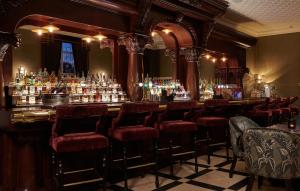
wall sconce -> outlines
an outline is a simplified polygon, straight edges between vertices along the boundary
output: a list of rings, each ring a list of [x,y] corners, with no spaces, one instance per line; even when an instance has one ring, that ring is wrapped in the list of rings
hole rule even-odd
[[[47,31],[41,28],[35,28],[37,29],[33,29],[32,32],[34,32],[38,34],[40,36],[45,33],[47,32]]]
[[[102,40],[107,38],[107,37],[101,34],[99,34],[93,37],[97,39],[100,41],[102,41]]]
[[[217,59],[216,58],[212,58],[212,62],[215,63],[216,63]]]
[[[53,25],[46,25],[48,26],[44,26],[43,29],[47,30],[48,32],[53,33],[54,31],[58,31],[59,29],[59,28]]]
[[[254,76],[255,82],[259,84],[263,82],[263,78],[264,76],[263,75],[255,74]]]
[[[166,29],[161,30],[166,34],[169,34],[171,31],[172,30]]]
[[[81,39],[83,40],[87,43],[89,43],[93,41],[93,38],[89,37],[86,37]]]
[[[153,31],[152,33],[151,31],[151,36],[154,37],[157,33]]]

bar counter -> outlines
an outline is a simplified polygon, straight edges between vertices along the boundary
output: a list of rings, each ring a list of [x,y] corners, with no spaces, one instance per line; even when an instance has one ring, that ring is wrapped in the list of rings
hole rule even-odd
[[[39,190],[51,190],[51,172],[49,140],[51,133],[51,129],[55,119],[55,108],[40,106],[38,107],[29,107],[13,108],[11,111],[11,125],[0,128],[0,144],[1,148],[0,167],[1,172],[0,177],[0,190],[23,190],[27,189],[31,191]],[[233,109],[232,111],[238,114],[243,110],[250,110],[253,106],[262,102],[264,100],[258,99],[260,100],[248,100],[230,101],[230,105]],[[108,108],[107,119],[104,125],[105,127],[104,134],[111,125],[111,120],[117,115],[121,105],[120,103],[116,104],[108,104]],[[166,104],[161,104],[160,108],[162,112],[166,107]],[[199,108],[203,107],[203,102],[198,102]]]

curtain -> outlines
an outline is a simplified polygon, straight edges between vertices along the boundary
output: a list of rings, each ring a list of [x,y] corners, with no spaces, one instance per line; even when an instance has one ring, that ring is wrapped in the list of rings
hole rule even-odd
[[[61,41],[56,40],[52,39],[44,39],[43,38],[41,47],[42,59],[42,64],[43,68],[47,68],[47,69],[50,74],[53,70],[56,74],[57,75],[60,68],[61,49]]]
[[[61,35],[45,35],[42,40],[42,46],[41,44],[42,54],[42,64],[43,68],[47,68],[47,69],[50,74],[53,70],[57,75],[60,69],[60,65],[61,53],[62,42],[67,42],[72,43],[73,54],[74,58],[75,69],[76,73],[81,75],[82,71],[86,75],[88,71],[89,67],[89,47],[81,43],[81,39],[73,37]]]
[[[74,59],[76,73],[80,75],[81,75],[83,71],[85,75],[86,76],[89,69],[89,47],[81,44],[82,43],[74,43],[72,44]]]

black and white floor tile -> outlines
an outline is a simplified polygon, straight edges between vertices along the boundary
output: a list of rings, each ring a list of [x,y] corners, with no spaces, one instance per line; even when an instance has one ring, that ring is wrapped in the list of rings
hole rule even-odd
[[[211,163],[209,166],[207,163],[207,156],[205,155],[198,157],[199,169],[199,173],[196,174],[194,170],[194,159],[189,160],[185,162],[181,165],[179,163],[174,165],[174,176],[169,176],[169,167],[164,168],[159,171],[160,188],[158,189],[155,188],[154,180],[154,176],[151,174],[147,174],[143,177],[136,177],[129,179],[128,184],[131,191],[213,191],[211,190],[220,191],[242,191],[246,190],[246,186],[248,182],[248,175],[246,171],[245,166],[243,161],[238,161],[236,167],[235,172],[233,178],[229,178],[229,171],[231,163],[227,161],[224,150],[220,150],[215,152],[211,159]],[[285,190],[285,188],[280,186],[281,185],[275,187],[270,185],[269,181],[264,181],[262,188],[259,190],[268,191],[276,191]],[[122,181],[110,186],[108,190],[116,191],[123,190],[124,181]],[[253,187],[252,191],[258,190],[256,181]]]

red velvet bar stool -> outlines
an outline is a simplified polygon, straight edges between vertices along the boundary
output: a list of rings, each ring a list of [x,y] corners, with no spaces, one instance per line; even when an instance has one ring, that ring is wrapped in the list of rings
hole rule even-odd
[[[228,125],[229,127],[229,122],[228,117],[230,116],[230,112],[228,110],[229,105],[229,101],[226,99],[213,99],[211,100],[206,100],[204,103],[204,111],[201,112],[201,114],[196,120],[199,129],[199,131],[202,127],[206,133],[207,138],[208,142],[207,151],[208,159],[207,161],[209,165],[210,163],[210,156],[212,153],[212,149],[213,147],[224,146],[226,147],[226,152],[227,160],[229,160],[229,149],[230,143]],[[216,139],[224,139],[224,142],[223,140],[221,141]]]
[[[267,98],[265,102],[258,105],[254,106],[252,110],[248,112],[247,116],[257,123],[261,126],[263,127],[268,126],[272,124],[272,111],[268,109],[269,100]]]
[[[167,104],[166,111],[159,115],[157,125],[156,123],[156,128],[159,129],[160,135],[160,140],[164,139],[168,139],[168,145],[170,165],[170,175],[174,176],[173,175],[173,157],[193,154],[195,161],[195,172],[198,173],[197,151],[196,146],[197,136],[196,138],[197,132],[197,127],[196,123],[189,121],[185,120],[185,114],[186,114],[196,108],[196,102],[194,101],[185,102],[179,101],[181,102],[171,102]],[[192,151],[178,153],[174,153],[174,148],[173,143],[175,140],[176,136],[182,138],[186,135],[190,134],[193,138],[193,147]],[[182,146],[176,146],[177,148]]]
[[[54,179],[58,183],[57,186],[59,190],[66,189],[76,189],[73,187],[78,187],[87,184],[98,184],[102,182],[104,191],[105,190],[106,180],[106,156],[108,145],[108,139],[104,136],[98,133],[96,126],[102,116],[104,116],[107,110],[107,105],[65,105],[57,106],[56,111],[56,120],[52,129],[52,136],[50,141],[50,145],[52,149],[52,158],[53,170],[55,170]],[[65,171],[65,157],[76,154],[76,159],[81,157],[84,153],[94,153],[96,156],[96,165],[91,168],[79,169]],[[76,181],[68,182],[65,177],[71,175],[72,175],[77,177]],[[83,179],[83,173],[87,173],[89,172],[93,174],[86,179]],[[88,161],[82,161],[84,165]],[[103,164],[98,164],[100,160]],[[100,173],[100,169],[102,169],[103,173]]]
[[[159,109],[159,103],[126,103],[123,104],[117,117],[113,119],[112,126],[109,130],[109,135],[112,140],[118,142],[122,144],[123,154],[123,167],[125,190],[128,190],[128,185],[127,181],[128,177],[128,170],[131,170],[139,168],[143,168],[149,166],[155,166],[155,183],[157,188],[159,187],[159,183],[157,171],[158,170],[157,153],[158,146],[157,141],[159,137],[159,133],[157,129],[153,128],[155,117]],[[128,166],[128,160],[132,159],[143,158],[142,154],[133,157],[129,157],[127,151],[129,143],[135,143],[135,145],[139,145],[143,142],[153,142],[153,151],[154,161],[133,166]],[[119,161],[119,159],[115,159],[117,160],[112,161]]]

